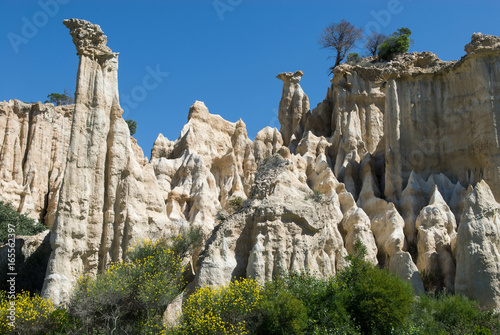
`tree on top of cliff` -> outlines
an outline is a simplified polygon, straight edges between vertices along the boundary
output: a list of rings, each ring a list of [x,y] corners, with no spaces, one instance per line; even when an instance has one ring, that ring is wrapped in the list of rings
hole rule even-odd
[[[56,93],[52,93],[47,96],[48,100],[45,101],[45,103],[52,103],[56,105],[56,106],[73,104],[74,102],[73,98],[70,97],[69,92],[68,90],[64,90],[64,94]]]
[[[370,56],[376,56],[377,54],[378,48],[383,42],[387,40],[388,36],[385,35],[380,33],[374,32],[373,32],[369,35],[365,36],[365,45],[364,45]]]
[[[399,28],[397,32],[393,33],[391,37],[387,38],[383,43],[378,46],[378,55],[381,60],[388,60],[392,59],[395,55],[402,54],[408,52],[410,45],[414,43],[409,37],[412,33],[410,29],[405,27],[401,27],[403,28]]]
[[[322,48],[333,48],[336,52],[336,60],[334,66],[330,68],[332,74],[333,73],[333,69],[339,65],[346,56],[348,52],[352,49],[362,36],[362,29],[357,28],[352,24],[343,19],[338,23],[332,23],[324,29],[318,42]]]

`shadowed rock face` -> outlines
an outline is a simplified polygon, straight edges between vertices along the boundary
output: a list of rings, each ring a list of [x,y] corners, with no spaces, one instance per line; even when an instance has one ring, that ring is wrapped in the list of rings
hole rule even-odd
[[[300,86],[302,71],[278,74],[284,86],[279,107],[280,130],[266,126],[250,141],[243,121],[230,122],[210,113],[203,102],[194,102],[179,138],[172,142],[160,134],[153,145],[150,163],[129,133],[119,104],[117,76],[118,55],[110,50],[100,27],[83,20],[65,20],[80,58],[74,106],[57,107],[13,101],[0,103],[0,198],[51,226],[50,239],[52,249],[42,292],[57,304],[67,303],[77,276],[103,271],[111,261],[121,261],[131,243],[144,239],[155,239],[175,233],[179,226],[202,226],[207,245],[190,259],[195,280],[190,287],[225,284],[237,277],[252,277],[260,281],[269,280],[283,268],[301,271],[307,268],[323,278],[335,274],[344,264],[344,256],[353,252],[357,239],[367,247],[366,259],[411,282],[416,292],[424,290],[419,271],[442,273],[444,288],[479,300],[485,306],[500,309],[499,229],[497,216],[500,195],[498,121],[500,38],[476,33],[466,48],[467,55],[457,62],[443,62],[431,53],[408,53],[386,64],[338,65],[325,100],[310,112],[308,99]]]

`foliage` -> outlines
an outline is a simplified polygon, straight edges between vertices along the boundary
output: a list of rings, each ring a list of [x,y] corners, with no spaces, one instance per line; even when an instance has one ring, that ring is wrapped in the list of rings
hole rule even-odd
[[[365,41],[365,48],[368,52],[370,56],[376,56],[379,45],[383,43],[383,42],[389,37],[381,33],[373,32],[371,34],[364,37]]]
[[[321,191],[320,191],[316,189],[317,190],[314,190],[312,198],[317,202],[318,202],[322,199],[322,195]]]
[[[130,119],[128,119],[124,121],[127,123],[130,133],[131,137],[132,136],[136,133],[137,127],[137,121]]]
[[[411,285],[401,280],[385,270],[377,268],[369,263],[365,260],[366,250],[359,240],[355,244],[356,254],[348,257],[350,264],[340,273],[339,278],[342,288],[348,298],[345,303],[345,306],[350,315],[355,318],[356,323],[363,333],[392,334],[393,329],[402,328],[410,313],[410,308],[414,299],[413,292]]]
[[[423,283],[425,291],[429,294],[434,294],[439,293],[443,291],[445,287],[444,282],[444,275],[439,267],[437,270],[433,271],[421,270],[420,273]]]
[[[229,200],[229,204],[232,208],[235,211],[239,210],[242,206],[244,201],[244,199],[238,196],[239,197],[232,198],[234,199]]]
[[[180,233],[174,240],[145,241],[133,248],[128,253],[129,262],[113,263],[108,271],[98,275],[94,278],[87,276],[80,278],[70,303],[70,314],[81,320],[83,329],[87,332],[108,330],[122,332],[158,333],[163,327],[161,323],[161,317],[166,307],[182,290],[184,284],[182,280],[183,269],[182,258],[200,243],[201,235],[199,228]]]
[[[338,66],[343,61],[347,54],[356,44],[362,36],[362,30],[356,27],[344,19],[337,23],[332,23],[324,29],[318,42],[322,48],[332,48],[336,53],[336,60],[334,66],[330,68],[330,74],[333,73],[334,68]]]
[[[360,61],[360,57],[358,53],[350,53],[347,55],[346,62],[349,63],[356,63]]]
[[[4,291],[0,291],[0,334],[24,334],[42,332],[47,331],[49,326],[49,319],[50,315],[55,309],[55,308],[51,301],[44,299],[37,295],[31,296],[28,292],[24,292],[17,294],[15,300],[10,300],[8,296]],[[14,323],[15,327],[11,327],[9,323],[8,315],[11,315],[9,308],[11,308],[11,301],[15,302],[14,308],[15,312],[15,318]]]
[[[208,287],[200,288],[187,299],[184,304],[182,320],[181,324],[170,329],[172,334],[191,334],[195,335],[200,334],[250,334],[251,321],[258,313],[259,302],[262,299],[259,285],[255,280],[247,279],[242,279],[244,280],[231,282],[228,286],[216,288]]]
[[[388,60],[392,59],[395,55],[404,53],[408,52],[410,45],[413,41],[409,37],[411,34],[411,29],[404,27],[398,29],[398,31],[394,33],[382,43],[378,47],[378,55],[379,59],[384,60]]]
[[[57,106],[73,104],[74,102],[73,98],[70,97],[69,92],[68,90],[65,90],[63,94],[57,93],[52,93],[47,96],[48,100],[45,101],[45,103],[52,103],[56,105]]]
[[[500,334],[500,317],[491,311],[485,311],[480,308],[477,303],[461,295],[439,295],[437,296],[421,296],[415,303],[413,307],[412,320],[413,324],[418,328],[420,334],[439,335],[451,334],[455,335],[462,334]]]
[[[11,205],[0,201],[0,242],[4,242],[9,238],[9,234],[28,236],[35,235],[47,229],[47,227],[40,223],[30,218],[23,214],[19,214]]]
[[[260,304],[261,314],[260,321],[257,327],[257,334],[301,334],[306,329],[308,320],[307,309],[304,305],[303,301],[297,298],[293,293],[288,290],[284,281],[280,279],[266,283],[262,291],[262,298]]]

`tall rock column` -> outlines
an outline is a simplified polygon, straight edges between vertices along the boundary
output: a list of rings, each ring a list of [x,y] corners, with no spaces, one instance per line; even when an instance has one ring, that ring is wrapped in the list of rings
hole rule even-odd
[[[107,39],[99,26],[83,20],[72,19],[63,21],[69,29],[79,56],[75,107],[65,171],[54,221],[51,231],[51,244],[53,249],[48,266],[42,294],[57,304],[67,303],[77,278],[80,274],[94,274],[103,269],[109,262],[122,260],[127,249],[134,240],[156,236],[165,228],[167,223],[165,207],[151,166],[138,164],[133,150],[127,125],[121,116],[123,112],[119,104],[117,73],[119,56],[106,46]]]
[[[281,100],[279,104],[278,118],[281,126],[280,129],[283,139],[284,145],[289,147],[293,141],[292,137],[294,134],[296,140],[295,147],[302,137],[305,127],[307,114],[309,113],[310,109],[308,97],[304,92],[299,84],[300,80],[303,75],[303,71],[297,71],[295,72],[281,73],[277,75],[277,78],[283,81],[283,88]]]

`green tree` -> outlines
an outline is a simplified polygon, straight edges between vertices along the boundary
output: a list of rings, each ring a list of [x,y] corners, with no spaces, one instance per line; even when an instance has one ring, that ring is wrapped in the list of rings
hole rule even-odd
[[[56,105],[57,106],[73,104],[74,102],[73,98],[70,97],[69,92],[68,90],[65,90],[63,94],[56,93],[52,93],[47,96],[48,100],[45,101],[45,103],[52,103]]]
[[[410,45],[414,42],[409,37],[412,33],[410,29],[405,27],[401,27],[403,28],[399,28],[397,32],[393,33],[391,37],[387,38],[383,43],[378,46],[378,57],[382,60],[388,60],[392,59],[395,55],[402,54],[408,52]]]
[[[127,119],[125,122],[127,123],[130,133],[131,136],[135,134],[137,129],[137,123],[136,121],[131,119]]]
[[[318,42],[322,48],[332,48],[336,53],[336,60],[334,66],[330,68],[330,74],[333,73],[334,68],[338,66],[346,56],[349,51],[355,46],[362,36],[362,29],[357,28],[352,24],[343,19],[338,23],[332,23],[324,29]]]

